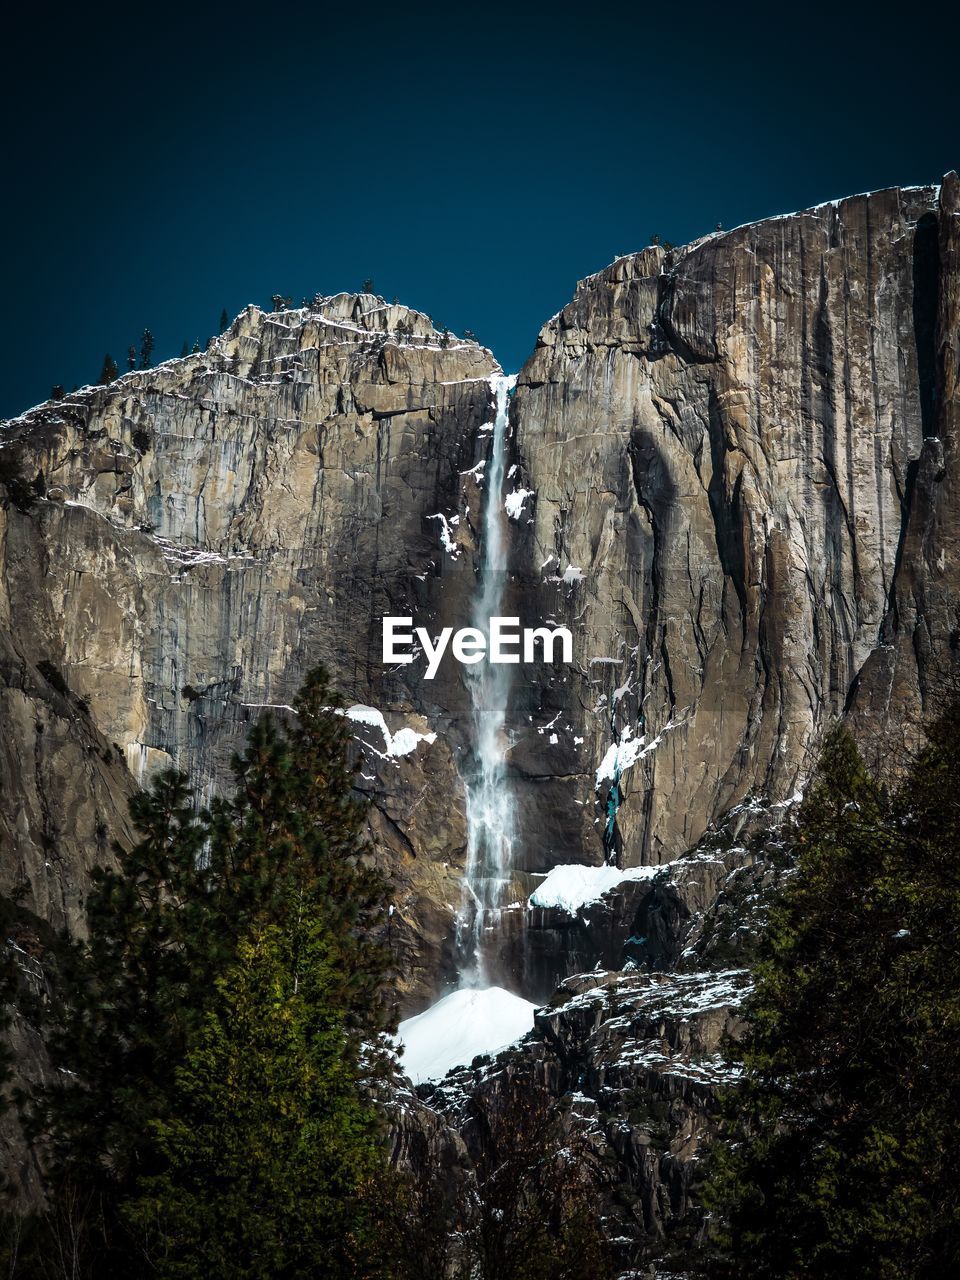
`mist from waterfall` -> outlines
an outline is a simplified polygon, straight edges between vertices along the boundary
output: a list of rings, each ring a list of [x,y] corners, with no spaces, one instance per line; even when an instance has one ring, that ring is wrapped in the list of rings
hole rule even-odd
[[[506,783],[506,749],[505,720],[510,687],[510,666],[484,661],[467,668],[465,676],[471,699],[474,728],[474,759],[466,786],[467,854],[463,902],[457,927],[462,987],[488,986],[487,943],[496,936],[506,892],[511,882],[516,831],[514,804]],[[485,470],[479,574],[472,625],[488,636],[490,618],[501,614],[507,567],[507,539],[502,496],[509,411],[509,396],[517,377],[500,375],[490,380],[497,400],[491,451]]]

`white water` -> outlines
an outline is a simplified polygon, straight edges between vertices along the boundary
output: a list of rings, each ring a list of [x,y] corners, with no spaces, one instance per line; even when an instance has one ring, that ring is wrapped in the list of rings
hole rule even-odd
[[[453,1066],[470,1063],[476,1054],[494,1053],[519,1039],[532,1028],[536,1005],[490,982],[488,956],[496,947],[505,894],[511,885],[516,827],[513,800],[507,785],[505,720],[510,690],[510,665],[484,662],[465,668],[471,702],[475,746],[471,768],[466,779],[468,844],[462,904],[457,923],[460,986],[423,1013],[400,1023],[399,1039],[405,1048],[403,1067],[415,1082],[442,1077]],[[506,579],[507,551],[503,490],[510,392],[516,377],[499,376],[491,380],[497,402],[490,456],[485,465],[480,573],[471,624],[488,636],[490,618],[501,614]]]
[[[485,660],[468,668],[466,678],[471,699],[475,736],[475,760],[467,785],[466,813],[468,842],[463,904],[458,922],[461,987],[483,988],[489,984],[486,959],[487,945],[495,939],[504,900],[511,878],[516,833],[514,808],[505,777],[505,722],[510,683],[510,666]],[[490,618],[501,614],[507,564],[507,553],[502,496],[510,395],[516,377],[500,376],[491,380],[497,400],[491,454],[486,468],[479,587],[474,610],[473,625],[488,636]]]

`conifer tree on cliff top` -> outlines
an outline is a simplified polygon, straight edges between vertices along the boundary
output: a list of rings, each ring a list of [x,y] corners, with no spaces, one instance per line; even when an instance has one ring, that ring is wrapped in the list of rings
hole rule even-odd
[[[198,816],[184,775],[167,773],[131,805],[141,839],[116,871],[101,871],[89,908],[90,940],[70,951],[56,1059],[64,1074],[38,1108],[37,1123],[53,1138],[49,1182],[51,1208],[42,1225],[49,1241],[78,1237],[79,1275],[266,1277],[317,1274],[360,1277],[369,1229],[366,1194],[382,1168],[379,1117],[370,1095],[373,1083],[392,1069],[382,991],[388,955],[370,935],[385,907],[385,883],[365,862],[362,809],[352,794],[347,721],[329,710],[333,699],[322,670],[311,674],[296,701],[297,721],[288,728],[261,719],[234,765],[235,794]]]
[[[960,1092],[957,1081],[960,1058],[960,705],[955,705],[931,725],[928,740],[892,796],[870,775],[847,731],[837,730],[826,745],[816,784],[802,807],[797,834],[798,870],[772,917],[743,1045],[746,1084],[730,1098],[734,1114],[712,1178],[712,1205],[723,1222],[720,1253],[710,1274],[760,1279],[927,1280],[960,1273]]]

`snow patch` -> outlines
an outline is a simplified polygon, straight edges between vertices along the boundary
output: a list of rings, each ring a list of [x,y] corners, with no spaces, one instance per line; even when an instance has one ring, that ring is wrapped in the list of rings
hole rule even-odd
[[[509,1046],[532,1029],[536,1005],[500,987],[483,989],[460,989],[443,998],[424,1012],[400,1023],[397,1036],[403,1047],[402,1067],[415,1084],[445,1076],[454,1066],[468,1065],[478,1054],[491,1054]]]
[[[615,689],[612,695],[612,705],[615,707],[623,697],[627,696],[632,690],[633,675],[628,675],[626,682],[622,685]]]
[[[421,733],[407,726],[401,728],[396,733],[392,733],[387,726],[382,711],[362,704],[355,704],[344,710],[338,710],[338,714],[344,715],[352,721],[377,728],[383,733],[385,747],[384,752],[376,752],[383,757],[399,757],[412,753],[422,740],[431,745],[436,739],[436,732]]]
[[[451,535],[450,524],[446,516],[441,513],[437,513],[427,517],[427,519],[435,519],[441,522],[440,540],[443,547],[450,554],[453,559],[459,559],[460,549]]]
[[[607,865],[593,867],[576,864],[556,865],[546,876],[543,882],[529,898],[529,907],[558,908],[573,916],[584,905],[600,900],[604,894],[624,882],[650,879],[662,869],[658,866],[645,866],[623,869]]]
[[[648,743],[644,734],[638,738],[633,736],[633,731],[629,725],[624,728],[619,741],[610,745],[596,772],[596,785],[598,789],[605,779],[617,780],[625,770],[655,750],[661,743],[666,733],[677,727],[677,722],[671,721]]]
[[[522,515],[524,501],[528,497],[533,496],[534,492],[532,489],[519,488],[506,495],[504,502],[505,509],[509,518],[516,520]]]

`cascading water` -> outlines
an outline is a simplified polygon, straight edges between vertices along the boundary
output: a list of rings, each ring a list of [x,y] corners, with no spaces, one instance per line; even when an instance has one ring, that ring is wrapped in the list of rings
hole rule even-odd
[[[505,891],[511,883],[516,832],[514,805],[507,783],[505,722],[510,686],[510,666],[484,660],[465,669],[471,701],[475,748],[466,784],[468,845],[462,904],[457,923],[459,986],[424,1012],[400,1023],[399,1036],[405,1052],[404,1066],[415,1082],[442,1077],[451,1066],[469,1063],[478,1053],[493,1053],[518,1039],[533,1026],[536,1006],[519,995],[492,984],[488,957],[497,939]],[[490,453],[486,466],[481,531],[481,561],[472,624],[489,638],[490,618],[501,614],[506,578],[507,555],[503,485],[510,393],[516,377],[499,376],[491,380],[497,404]]]
[[[468,780],[466,813],[468,841],[463,903],[458,924],[461,986],[482,987],[488,984],[485,942],[497,932],[505,891],[511,880],[515,834],[515,813],[505,776],[505,720],[509,694],[510,666],[484,661],[468,668],[466,678],[471,699],[475,736],[475,749],[472,773]],[[485,474],[480,571],[472,625],[489,637],[490,618],[501,613],[508,560],[502,497],[510,394],[517,377],[501,375],[492,379],[496,408],[491,451]]]

